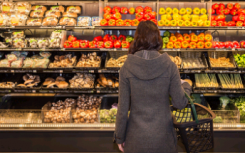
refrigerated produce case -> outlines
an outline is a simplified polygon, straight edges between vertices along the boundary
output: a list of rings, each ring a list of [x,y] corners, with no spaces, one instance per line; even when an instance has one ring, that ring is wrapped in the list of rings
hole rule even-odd
[[[27,42],[30,38],[41,39],[46,38],[51,41],[53,30],[62,30],[62,35],[59,35],[59,47],[35,47],[27,46],[20,48],[15,48],[11,46],[4,47],[0,46],[1,57],[0,60],[4,60],[12,52],[28,52],[25,58],[30,58],[42,52],[47,52],[51,53],[47,67],[38,68],[36,67],[23,67],[24,63],[19,68],[13,67],[6,67],[0,66],[0,92],[2,96],[0,106],[0,136],[2,139],[0,152],[19,151],[32,152],[39,151],[74,152],[78,151],[87,152],[118,152],[117,145],[112,143],[113,132],[115,129],[115,112],[112,107],[118,102],[118,86],[116,86],[118,79],[118,74],[127,54],[127,48],[80,48],[66,48],[62,46],[71,34],[80,40],[87,40],[91,42],[95,36],[116,35],[134,36],[136,26],[101,26],[92,23],[87,25],[63,25],[58,24],[54,26],[38,25],[14,25],[0,26],[1,36],[0,42],[3,42],[15,32],[23,31]],[[182,79],[190,79],[193,83],[193,94],[200,94],[202,104],[211,108],[217,117],[214,121],[214,139],[215,147],[212,151],[245,151],[244,145],[239,145],[244,142],[245,128],[242,105],[237,106],[233,109],[226,110],[218,108],[220,104],[219,98],[225,95],[232,99],[238,98],[245,93],[244,82],[244,69],[239,66],[233,55],[244,54],[244,48],[241,44],[241,48],[197,48],[193,49],[189,48],[164,48],[159,52],[163,53],[166,52],[173,57],[173,61],[177,57],[183,60],[178,64],[180,73]],[[179,9],[189,7],[193,9],[196,7],[201,8],[205,8],[208,16],[207,21],[211,20],[211,12],[208,12],[214,3],[222,3],[227,4],[228,2],[216,1],[195,1],[191,2],[185,1],[110,1],[36,1],[29,0],[30,5],[43,5],[52,10],[51,6],[62,5],[66,10],[68,6],[80,6],[82,12],[77,16],[90,17],[95,20],[104,18],[104,7],[108,6],[112,7],[117,6],[121,7],[134,8],[138,6],[150,6],[156,13],[156,21],[161,20],[160,9],[170,7]],[[83,94],[86,96],[103,97],[98,109],[95,111],[97,115],[95,118],[86,120],[76,117],[73,108],[65,115],[68,116],[66,121],[56,119],[49,120],[45,120],[45,116],[51,109],[46,106],[61,100],[63,101],[68,98],[76,99]],[[239,41],[244,40],[244,26],[199,26],[159,25],[160,33],[162,37],[166,31],[174,34],[177,32],[183,35],[184,33],[207,34],[212,34],[212,41]],[[243,88],[222,88],[220,79],[218,79],[218,74],[238,74],[241,78]],[[213,87],[197,88],[195,84],[195,74],[214,74],[217,79],[218,87]],[[100,66],[76,67],[77,63],[83,60],[83,56],[95,53],[101,58]],[[93,76],[94,81],[86,84],[82,84],[78,81],[74,83],[76,87],[70,86],[72,78],[78,74]],[[209,57],[216,59],[220,57],[228,58],[234,66],[228,68],[225,66],[213,67]],[[62,61],[64,58],[70,60],[67,55],[77,58],[71,67],[62,66],[55,68],[50,67],[50,63]],[[36,86],[26,83],[24,89],[22,84],[28,80],[23,80],[23,76],[27,74],[34,75],[41,77]],[[122,14],[122,19],[135,19],[135,14]],[[59,81],[65,81],[61,86],[54,82],[59,76],[64,78]],[[43,85],[47,78],[52,78],[54,81],[49,82],[50,88]],[[108,64],[110,60],[114,61],[121,57],[117,65]],[[183,146],[179,141],[178,146],[178,151],[185,151]],[[232,15],[227,15],[226,20],[227,22],[232,19]],[[238,0],[244,10],[245,3]],[[199,61],[194,61],[193,58],[199,58]],[[75,79],[83,80],[82,76]],[[238,1],[232,1],[233,5]],[[7,82],[11,82],[11,88]],[[55,56],[59,55],[61,59]],[[17,0],[15,2],[23,2]],[[88,22],[80,22],[84,24]],[[26,87],[29,85],[33,87]]]

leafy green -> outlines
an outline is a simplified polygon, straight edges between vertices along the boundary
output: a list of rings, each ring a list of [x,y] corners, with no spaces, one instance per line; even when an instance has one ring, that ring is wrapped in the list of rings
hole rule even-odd
[[[240,54],[236,54],[235,56],[234,54],[234,58],[239,68],[240,67],[245,67],[245,54],[241,55]]]

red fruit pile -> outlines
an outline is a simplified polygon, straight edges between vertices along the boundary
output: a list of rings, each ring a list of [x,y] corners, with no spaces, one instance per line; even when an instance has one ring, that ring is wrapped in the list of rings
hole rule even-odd
[[[245,41],[241,41],[240,43],[237,41],[230,42],[232,41],[220,42],[214,41],[213,43],[213,47],[216,48],[222,49],[223,48],[231,49],[236,48],[242,48],[240,47],[244,48],[245,46],[245,42],[244,44]]]
[[[95,38],[91,41],[85,40],[77,40],[77,38],[73,36],[69,36],[67,41],[65,41],[64,46],[64,48],[129,48],[130,44],[130,42],[126,40],[126,36],[122,35],[121,34],[118,38],[116,35],[111,35],[107,34],[103,37],[101,36],[93,37]],[[130,41],[132,41],[131,39]]]
[[[216,3],[212,5],[212,14],[217,14],[217,16],[212,15],[211,20],[212,21],[211,26],[245,26],[245,9],[242,9],[240,4],[239,3],[235,3],[234,6],[232,3],[228,3],[226,6],[222,3],[218,4]],[[224,15],[232,15],[232,21],[226,21],[226,16]]]
[[[107,6],[105,7],[104,8],[104,13],[103,18],[100,22],[100,25],[103,26],[138,26],[139,22],[141,21],[150,20],[157,24],[157,20],[155,19],[156,15],[156,12],[151,10],[153,9],[152,8],[148,6],[145,7],[139,6],[135,8],[131,7],[132,8],[121,7],[115,6],[112,8],[108,6]],[[135,14],[135,19],[131,20],[130,19],[122,20],[122,14],[128,14],[128,13],[132,15]]]

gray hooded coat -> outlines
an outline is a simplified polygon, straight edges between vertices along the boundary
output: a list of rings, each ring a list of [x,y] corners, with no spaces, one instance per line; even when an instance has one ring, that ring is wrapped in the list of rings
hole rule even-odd
[[[171,60],[167,53],[163,53],[162,55],[156,51],[138,51],[134,55],[130,54],[124,64],[120,71],[119,82],[119,102],[116,123],[116,128],[114,136],[116,142],[119,144],[125,143],[124,149],[125,153],[177,153],[176,143],[176,134],[173,125],[169,103],[169,94],[172,98],[172,102],[173,106],[179,109],[183,109],[186,105],[188,101],[185,97],[184,90],[189,94],[191,91],[191,86],[187,83],[181,84],[179,72],[176,65]],[[145,59],[145,54],[146,52],[149,58]],[[128,118],[128,111],[130,108],[130,114]]]

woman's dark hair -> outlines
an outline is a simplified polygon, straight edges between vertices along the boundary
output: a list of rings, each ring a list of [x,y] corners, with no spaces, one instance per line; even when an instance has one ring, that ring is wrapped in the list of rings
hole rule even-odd
[[[138,51],[145,50],[158,50],[162,49],[163,43],[162,39],[160,35],[160,32],[158,28],[154,22],[150,21],[144,21],[140,22],[137,28],[135,33],[134,40],[131,44],[129,50],[129,54],[133,54]]]

